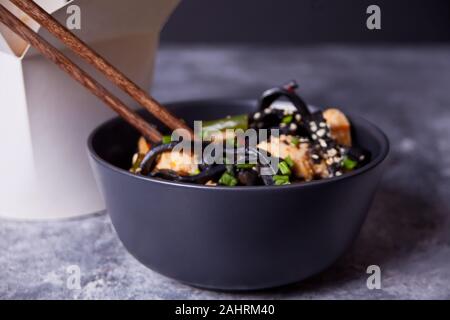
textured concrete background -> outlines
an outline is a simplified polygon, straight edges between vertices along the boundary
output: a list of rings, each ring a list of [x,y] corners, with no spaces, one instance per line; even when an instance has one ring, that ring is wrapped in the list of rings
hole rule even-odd
[[[323,47],[274,49],[233,47],[214,48],[200,47],[167,47],[160,52],[154,95],[163,101],[210,97],[257,97],[262,90],[294,78],[300,82],[302,92],[307,101],[317,106],[337,106],[360,114],[378,124],[388,135],[392,144],[392,150],[380,188],[363,229],[350,251],[331,268],[319,275],[295,285],[274,290],[241,294],[212,292],[189,287],[159,275],[143,267],[127,253],[115,235],[107,215],[101,214],[81,219],[57,222],[23,223],[0,220],[0,299],[81,299],[254,298],[271,299],[322,298],[341,299],[379,298],[450,299],[450,47],[392,48]],[[369,291],[366,287],[366,267],[372,264],[378,264],[382,270],[382,289]],[[66,289],[67,266],[79,264],[82,274],[82,290]]]

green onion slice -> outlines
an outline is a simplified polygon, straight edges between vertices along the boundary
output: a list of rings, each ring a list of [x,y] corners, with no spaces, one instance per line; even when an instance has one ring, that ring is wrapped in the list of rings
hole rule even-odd
[[[275,175],[273,178],[275,185],[286,185],[290,184],[289,176],[283,175]]]
[[[164,135],[166,136],[163,136],[162,141],[163,144],[168,144],[172,142],[172,137],[168,135]]]
[[[293,115],[289,115],[285,116],[282,120],[282,123],[286,124],[290,124],[293,120]]]
[[[346,156],[346,158],[345,156],[342,162],[342,166],[346,169],[349,170],[353,170],[357,165],[358,164],[357,161],[353,160]]]
[[[300,143],[300,139],[299,138],[294,136],[294,137],[291,138],[291,144],[297,147]]]
[[[294,162],[290,156],[286,157],[284,160],[289,166],[291,169],[294,165]]]
[[[289,176],[291,173],[290,167],[286,161],[283,161],[279,163],[278,166],[279,169],[283,176]]]
[[[229,187],[236,186],[238,182],[238,181],[233,175],[228,172],[225,172],[221,177],[219,180],[219,184],[226,186],[231,186]]]

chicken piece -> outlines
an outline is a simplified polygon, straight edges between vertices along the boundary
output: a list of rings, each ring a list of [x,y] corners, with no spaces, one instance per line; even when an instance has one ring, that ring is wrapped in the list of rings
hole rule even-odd
[[[321,162],[313,165],[313,169],[316,176],[323,178],[321,179],[327,178],[331,175],[330,174],[327,166],[325,161],[322,160]]]
[[[270,141],[263,141],[257,147],[264,150],[273,156],[284,159],[290,157],[294,164],[292,170],[295,176],[299,178],[302,178],[307,181],[312,180],[315,174],[313,162],[309,153],[309,143],[300,143],[296,145],[291,142],[292,136],[282,135],[279,137],[271,137]]]
[[[338,143],[345,146],[350,147],[352,144],[351,132],[350,130],[351,126],[349,121],[346,115],[339,110],[334,108],[331,108],[324,111],[323,115],[330,129],[331,135],[334,140]]]
[[[144,137],[140,137],[139,141],[138,142],[138,153],[141,154],[146,154],[150,151],[150,147],[148,143],[147,142]]]
[[[182,152],[172,151],[168,151],[161,154],[155,167],[153,171],[167,170],[171,170],[176,172],[180,175],[194,175],[199,173],[199,168],[195,161],[194,156],[188,153]]]

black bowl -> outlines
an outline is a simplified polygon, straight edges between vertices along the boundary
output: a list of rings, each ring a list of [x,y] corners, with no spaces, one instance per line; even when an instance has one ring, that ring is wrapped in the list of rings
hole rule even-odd
[[[382,173],[381,164],[388,154],[389,144],[385,135],[375,126],[362,118],[351,116],[354,132],[355,143],[371,151],[372,158],[369,164],[346,175],[325,180],[281,186],[236,187],[232,188],[185,184],[138,176],[129,173],[130,160],[136,149],[138,133],[122,120],[117,118],[107,122],[94,131],[89,138],[89,151],[92,165],[114,227],[119,237],[128,251],[146,266],[164,275],[192,285],[213,289],[232,290],[252,290],[285,285],[302,280],[327,268],[346,251],[357,235],[366,216]],[[168,108],[189,123],[195,120],[205,120],[255,111],[257,107],[255,102],[244,100],[211,100],[167,104]],[[152,117],[146,117],[151,121],[156,122]]]

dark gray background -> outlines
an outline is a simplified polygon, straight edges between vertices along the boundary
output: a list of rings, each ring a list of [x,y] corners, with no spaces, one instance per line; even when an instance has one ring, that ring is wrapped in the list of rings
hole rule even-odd
[[[395,43],[442,42],[450,41],[450,0],[445,0],[183,0],[163,32],[162,39],[163,43],[249,43],[304,44],[325,42],[376,43],[382,42]],[[382,12],[382,30],[371,31],[366,28],[366,8],[372,4],[380,5]]]

